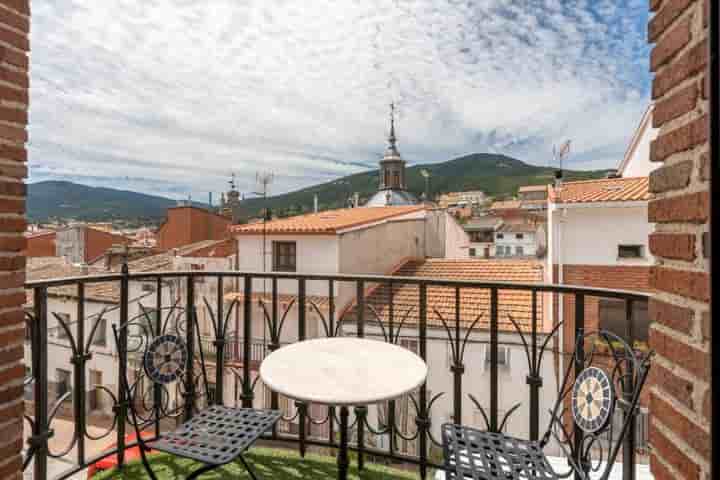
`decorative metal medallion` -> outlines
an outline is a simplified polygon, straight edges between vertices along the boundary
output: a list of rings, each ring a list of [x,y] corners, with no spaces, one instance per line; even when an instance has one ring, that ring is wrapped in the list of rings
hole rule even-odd
[[[572,392],[572,413],[576,424],[587,433],[595,433],[605,428],[611,418],[615,402],[615,397],[612,383],[604,371],[596,367],[588,367],[580,373],[574,384]]]
[[[144,357],[144,367],[147,375],[154,383],[167,384],[176,381],[183,373],[186,366],[187,356],[187,350],[185,344],[178,336],[168,334],[157,337],[149,344]]]

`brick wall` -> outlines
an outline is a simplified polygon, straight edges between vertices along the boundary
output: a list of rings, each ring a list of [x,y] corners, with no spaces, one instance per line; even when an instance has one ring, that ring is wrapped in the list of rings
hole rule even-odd
[[[26,257],[37,257],[56,256],[56,235],[53,231],[52,233],[40,234],[27,238],[25,253]]]
[[[22,435],[23,422],[22,381],[24,375],[23,356],[24,321],[21,306],[24,301],[24,280],[25,258],[23,252],[26,243],[23,233],[25,229],[25,190],[24,180],[27,175],[27,152],[25,148],[28,98],[29,0],[0,0],[0,479],[20,479]]]
[[[84,260],[88,263],[95,261],[104,254],[114,245],[128,245],[132,243],[132,240],[121,235],[118,235],[91,228],[85,228],[85,245]]]
[[[218,240],[228,238],[229,234],[228,228],[231,223],[230,219],[200,208],[192,207],[177,207],[168,209],[166,220],[157,232],[157,247],[162,251],[205,240]]]
[[[650,277],[650,284],[657,292],[649,307],[651,325],[650,346],[657,351],[650,386],[651,429],[650,440],[652,446],[651,467],[656,479],[709,479],[710,440],[709,431],[709,262],[707,244],[709,206],[708,141],[709,133],[708,70],[708,0],[650,0],[650,7],[655,13],[649,23],[649,41],[655,44],[651,54],[651,70],[655,74],[652,86],[652,96],[655,103],[654,127],[660,128],[659,136],[651,145],[651,161],[663,163],[661,167],[651,174],[650,185],[656,198],[649,203],[649,222],[656,222],[655,231],[650,237],[650,249],[656,257],[656,264]]]

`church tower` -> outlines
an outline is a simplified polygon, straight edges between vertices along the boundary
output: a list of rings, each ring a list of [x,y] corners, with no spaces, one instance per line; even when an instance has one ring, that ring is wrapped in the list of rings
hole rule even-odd
[[[390,130],[388,138],[388,146],[380,162],[379,177],[379,188],[377,193],[367,202],[366,206],[410,205],[419,203],[416,197],[406,190],[405,163],[400,154],[397,148],[397,141],[395,133],[395,109],[394,104],[390,104]]]

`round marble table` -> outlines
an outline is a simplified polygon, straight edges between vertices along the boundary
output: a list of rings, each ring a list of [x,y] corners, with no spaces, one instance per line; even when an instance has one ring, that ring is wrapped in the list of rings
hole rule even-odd
[[[423,360],[411,351],[389,343],[374,340],[342,337],[307,340],[283,347],[269,355],[260,365],[260,378],[271,390],[298,401],[340,406],[340,447],[338,453],[339,479],[347,479],[348,457],[348,406],[363,406],[394,399],[419,387],[426,379],[427,367]]]

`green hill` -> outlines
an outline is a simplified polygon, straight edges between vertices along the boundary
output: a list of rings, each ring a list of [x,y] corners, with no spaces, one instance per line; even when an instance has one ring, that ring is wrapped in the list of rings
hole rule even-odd
[[[167,208],[177,205],[177,200],[130,191],[88,186],[65,181],[45,181],[27,184],[27,215],[31,221],[45,221],[55,218],[72,219],[88,221],[106,221],[131,219],[141,222],[153,223],[164,218]]]
[[[129,191],[93,187],[62,181],[47,181],[28,184],[27,211],[31,221],[43,221],[53,218],[71,218],[90,221],[105,220],[129,220],[141,222],[154,223],[164,218],[166,209],[176,205],[176,200]],[[419,196],[425,191],[425,180],[420,173],[423,168],[431,172],[430,187],[431,196],[450,191],[481,190],[492,197],[503,198],[515,195],[519,186],[552,183],[555,172],[554,168],[534,166],[503,155],[480,153],[460,157],[446,162],[408,167],[406,173],[408,189]],[[268,198],[267,205],[276,215],[283,216],[309,211],[313,208],[314,194],[318,195],[320,209],[343,207],[354,192],[359,193],[361,200],[369,198],[376,191],[379,182],[377,169],[344,177],[336,180]],[[242,201],[243,213],[248,217],[259,216],[265,205],[261,198],[253,198]],[[572,180],[604,177],[609,170],[594,171],[565,171],[565,179]]]
[[[413,166],[406,169],[407,188],[418,196],[425,190],[425,180],[420,173],[423,168],[430,172],[430,190],[431,196],[451,191],[482,190],[488,195],[498,198],[514,197],[519,186],[553,183],[555,168],[534,166],[510,157],[496,154],[476,153],[457,158],[446,162]],[[336,208],[345,205],[346,201],[354,192],[358,192],[362,201],[376,192],[379,181],[377,169],[344,177],[340,179],[268,198],[267,205],[273,212],[281,216],[310,210],[313,206],[313,197],[317,193],[321,209]],[[578,180],[604,177],[610,170],[584,171],[566,170],[563,177],[567,180]],[[243,200],[244,210],[251,216],[259,215],[263,207],[263,200],[258,198]]]

